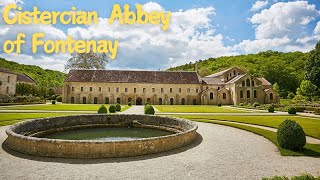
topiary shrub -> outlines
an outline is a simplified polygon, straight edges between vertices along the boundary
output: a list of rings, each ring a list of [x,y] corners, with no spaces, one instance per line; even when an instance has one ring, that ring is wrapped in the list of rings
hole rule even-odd
[[[130,102],[128,102],[128,106],[132,106],[132,103]]]
[[[303,129],[297,122],[290,120],[287,119],[279,125],[277,132],[277,138],[279,146],[286,149],[297,150],[302,150],[306,143],[306,138],[305,133]]]
[[[56,98],[57,102],[62,102],[62,98],[63,97],[59,96]]]
[[[107,113],[108,112],[106,107],[104,105],[100,106],[100,107],[98,111],[99,115],[101,113]]]
[[[218,102],[217,106],[220,107],[222,106],[221,103],[222,102]]]
[[[116,111],[116,106],[114,105],[110,105],[109,110],[110,113],[115,113]]]
[[[116,111],[121,111],[121,106],[118,102],[116,105]]]
[[[155,113],[154,109],[151,105],[147,105],[146,107],[145,105],[145,114],[147,114],[154,115]]]
[[[257,102],[256,101],[253,105],[253,107],[257,108],[255,107],[259,106],[261,105]]]
[[[289,107],[288,110],[288,114],[296,114],[297,111],[295,107]]]
[[[55,105],[56,103],[55,99],[54,101],[53,99],[52,104]]]
[[[270,105],[268,108],[268,112],[273,113],[274,113],[275,109],[273,105]]]
[[[239,106],[244,106],[244,103],[239,103]]]

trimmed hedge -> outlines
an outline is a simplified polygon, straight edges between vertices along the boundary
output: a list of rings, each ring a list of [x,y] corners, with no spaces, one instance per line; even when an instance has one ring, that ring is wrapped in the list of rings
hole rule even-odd
[[[52,100],[52,104],[55,105],[56,103],[56,101],[54,100]]]
[[[257,108],[255,107],[259,106],[261,105],[257,102],[256,101],[253,105],[253,107]]]
[[[62,102],[62,98],[63,97],[59,96],[56,98],[57,102]]]
[[[218,102],[217,106],[220,107],[222,106],[221,102]]]
[[[270,105],[268,108],[268,112],[273,113],[274,113],[275,109],[273,105]]]
[[[288,110],[288,114],[296,114],[297,112],[296,108],[294,107],[289,107]]]
[[[100,114],[101,113],[105,113],[103,114],[107,113],[108,113],[108,112],[107,108],[103,105],[99,108],[98,113]]]
[[[116,105],[116,111],[121,111],[121,106],[118,102]]]
[[[114,105],[110,105],[109,110],[110,113],[115,113],[116,111],[116,106]]]
[[[146,106],[145,107],[145,114],[149,114],[154,115],[155,113],[155,111],[153,107],[154,106],[148,105]]]
[[[130,102],[128,102],[128,106],[132,106],[132,103]]]
[[[279,125],[279,127],[277,131],[277,138],[279,146],[286,149],[297,150],[302,150],[306,143],[306,137],[305,133],[303,129],[297,122],[287,119]]]

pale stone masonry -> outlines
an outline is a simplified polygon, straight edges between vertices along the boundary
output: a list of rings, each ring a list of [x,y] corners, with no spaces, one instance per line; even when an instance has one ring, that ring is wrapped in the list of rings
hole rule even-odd
[[[63,89],[63,103],[111,104],[117,103],[124,104],[131,102],[137,105],[141,105],[147,102],[152,104],[175,105],[214,105],[219,103],[227,105],[243,103],[252,103],[256,102],[263,104],[279,103],[279,94],[273,90],[271,85],[265,78],[257,78],[236,67],[235,67],[201,78],[197,72],[178,72],[156,71],[136,71],[114,70],[70,70],[68,76],[65,81]]]
[[[26,74],[21,74],[15,73],[5,68],[0,68],[0,94],[13,95],[17,94],[16,93],[16,85],[22,83],[32,85],[36,85],[36,82],[31,77]]]

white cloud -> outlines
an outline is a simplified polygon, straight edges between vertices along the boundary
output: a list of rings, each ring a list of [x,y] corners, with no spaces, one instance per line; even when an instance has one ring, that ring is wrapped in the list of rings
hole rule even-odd
[[[256,39],[260,39],[281,38],[287,36],[290,38],[298,38],[306,27],[309,22],[314,20],[315,18],[319,16],[319,12],[317,10],[315,5],[310,4],[306,1],[295,1],[293,2],[281,2],[274,4],[268,9],[266,9],[252,16],[250,20],[255,26],[256,35]]]
[[[320,21],[319,21],[316,26],[313,32],[314,34],[319,35],[320,35]]]
[[[268,1],[259,1],[255,2],[250,10],[251,11],[257,11],[267,6],[268,5]]]

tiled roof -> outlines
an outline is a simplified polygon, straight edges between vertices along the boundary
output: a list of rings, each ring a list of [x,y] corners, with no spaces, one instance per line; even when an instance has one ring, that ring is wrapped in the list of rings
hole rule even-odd
[[[32,78],[26,74],[18,74],[17,77],[17,81],[19,82],[23,82],[34,83],[36,82],[32,79],[34,78]]]
[[[246,75],[247,74],[242,74],[244,75],[238,75],[236,76],[226,83],[226,84],[233,83],[237,82],[237,81]]]
[[[256,78],[263,83],[262,84],[262,85],[267,86],[271,86],[271,83],[267,80],[264,78]]]
[[[206,76],[207,77],[216,77],[222,75],[226,72],[232,69],[233,68],[231,68],[218,72],[217,73]]]
[[[201,83],[201,81],[197,73],[198,72],[179,72],[157,71],[138,71],[116,70],[70,70],[69,74],[65,81],[66,82],[89,82],[112,83],[150,83],[173,84],[197,84]]]
[[[1,68],[0,66],[0,72],[8,73],[15,74],[17,74],[13,72],[8,69],[4,68]]]
[[[202,77],[203,84],[224,84],[219,78],[213,77],[212,78],[204,77],[203,79]]]

